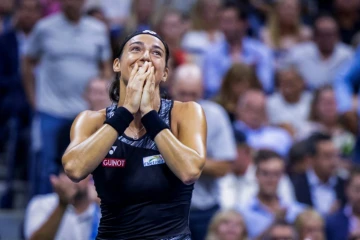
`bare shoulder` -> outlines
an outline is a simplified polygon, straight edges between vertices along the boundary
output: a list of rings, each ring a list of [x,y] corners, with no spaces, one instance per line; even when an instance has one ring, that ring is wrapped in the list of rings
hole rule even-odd
[[[178,123],[181,123],[182,121],[186,121],[188,122],[192,120],[201,121],[205,120],[205,115],[203,109],[200,104],[197,103],[192,101],[190,102],[184,102],[174,101],[174,104],[172,112],[172,117],[177,120]]]
[[[86,110],[80,113],[76,118],[73,123],[72,130],[72,132],[79,130],[87,132],[94,132],[100,128],[103,124],[106,118],[106,109],[101,109],[103,110],[96,111]]]

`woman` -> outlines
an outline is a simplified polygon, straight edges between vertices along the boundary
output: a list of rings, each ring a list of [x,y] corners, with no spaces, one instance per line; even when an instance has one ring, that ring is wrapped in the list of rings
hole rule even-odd
[[[159,92],[159,83],[167,79],[168,71],[167,63],[169,56],[169,50],[166,43],[154,32],[146,30],[128,36],[120,48],[120,53],[113,63],[113,69],[119,75],[112,84],[109,97],[118,104],[97,112],[87,111],[80,114],[74,121],[71,132],[71,142],[62,159],[65,171],[73,181],[79,181],[92,173],[101,204],[102,214],[97,239],[190,239],[188,220],[193,184],[199,177],[205,162],[206,121],[201,107],[194,102],[184,103],[161,99]]]
[[[281,64],[281,61],[285,58],[287,53],[293,46],[297,44],[311,39],[312,35],[312,32],[310,28],[306,26],[301,24],[301,5],[299,0],[279,0],[275,2],[273,9],[269,14],[268,18],[267,25],[260,33],[260,37],[264,43],[272,49],[273,49],[277,63],[275,64]]]
[[[219,93],[215,98],[215,102],[219,103],[227,112],[230,118],[231,122],[236,121],[235,116],[237,103],[240,96],[249,89],[262,89],[261,84],[257,78],[254,69],[247,65],[242,63],[234,63],[227,72],[224,77]]]
[[[206,240],[247,240],[247,233],[245,224],[243,218],[239,213],[234,210],[223,210],[214,215],[209,226],[209,230],[207,235]]]
[[[325,224],[323,219],[319,213],[312,209],[308,209],[304,211],[296,218],[295,225],[295,227],[298,233],[300,238],[298,239],[324,240],[325,238]]]
[[[341,152],[345,156],[349,156],[353,149],[355,144],[355,136],[345,129],[340,120],[340,116],[337,111],[337,107],[334,90],[333,90],[332,86],[326,85],[316,90],[311,104],[310,111],[309,121],[301,128],[301,132],[299,134],[298,139],[303,139],[311,135],[312,133],[321,131],[330,134],[332,137],[336,146]]]

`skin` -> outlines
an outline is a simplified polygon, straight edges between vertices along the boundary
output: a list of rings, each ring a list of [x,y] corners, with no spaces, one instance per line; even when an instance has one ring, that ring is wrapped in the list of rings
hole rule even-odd
[[[187,64],[179,67],[175,73],[173,82],[171,90],[171,96],[173,96],[173,99],[184,102],[199,101],[203,96],[203,82],[201,73],[201,69],[195,65]],[[203,171],[203,174],[213,177],[221,177],[227,174],[231,169],[231,161],[207,158]]]
[[[165,62],[165,48],[161,41],[155,37],[147,34],[143,34],[132,37],[126,44],[121,58],[114,61],[113,68],[114,72],[121,72],[120,83],[120,97],[118,105],[127,109],[134,115],[134,119],[130,125],[133,129],[141,129],[141,117],[150,111],[159,109],[160,103],[159,85],[161,81],[166,81],[168,74],[168,69]],[[183,103],[175,101],[171,114],[171,130],[165,129],[156,135],[154,140],[167,165],[178,178],[185,184],[192,184],[199,178],[205,163],[206,155],[206,121],[202,108],[197,103],[191,102]],[[103,123],[106,117],[105,110],[98,111],[87,111],[80,113],[74,122],[71,131],[71,142],[63,156],[62,161],[66,174],[74,181],[79,181],[87,177],[101,162],[119,135],[119,133],[109,125]],[[132,136],[129,128],[124,133]]]

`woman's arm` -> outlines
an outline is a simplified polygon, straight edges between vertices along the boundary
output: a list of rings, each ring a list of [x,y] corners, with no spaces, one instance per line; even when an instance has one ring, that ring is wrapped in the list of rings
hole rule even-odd
[[[87,177],[101,162],[106,155],[118,136],[117,132],[114,128],[107,124],[103,125],[105,118],[105,112],[103,110],[98,112],[92,111],[85,111],[79,114],[72,126],[70,136],[71,141],[62,158],[64,169],[68,177],[74,181],[78,182]]]
[[[175,102],[172,112],[173,122],[175,122],[177,126],[177,139],[171,131],[167,129],[162,131],[156,135],[155,140],[156,144],[166,163],[175,175],[185,184],[191,184],[197,180],[200,176],[205,163],[206,155],[206,137],[207,129],[205,116],[203,111],[199,104],[193,102],[183,103]]]

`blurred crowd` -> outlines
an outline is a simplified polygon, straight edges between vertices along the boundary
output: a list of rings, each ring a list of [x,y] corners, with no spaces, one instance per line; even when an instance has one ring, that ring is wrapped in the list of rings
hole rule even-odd
[[[109,83],[116,77],[112,70],[112,61],[119,56],[118,50],[120,41],[135,30],[153,30],[163,37],[170,47],[170,72],[168,80],[161,85],[161,96],[180,101],[196,101],[203,107],[207,120],[207,161],[200,179],[195,183],[190,213],[190,227],[193,240],[297,239],[328,240],[360,239],[360,145],[359,124],[360,104],[358,99],[360,84],[360,0],[0,0],[0,151],[7,165],[6,189],[1,197],[0,208],[10,209],[14,207],[14,179],[20,179],[28,182],[28,202],[22,231],[24,239],[95,239],[99,215],[99,201],[90,177],[78,184],[71,182],[61,171],[61,156],[69,142],[71,125],[76,116],[83,110],[100,110],[112,104],[108,96]]]

